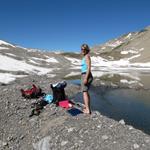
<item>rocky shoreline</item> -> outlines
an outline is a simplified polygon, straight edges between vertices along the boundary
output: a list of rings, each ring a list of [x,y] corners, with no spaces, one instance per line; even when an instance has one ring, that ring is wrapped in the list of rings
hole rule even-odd
[[[55,82],[60,81],[61,78],[57,78],[53,79],[45,76],[28,76],[28,77],[16,80],[9,85],[1,85],[0,88],[0,149],[5,150],[45,150],[52,149],[56,150],[58,149],[65,150],[67,149],[72,150],[76,149],[83,150],[99,149],[106,150],[132,150],[136,149],[143,150],[148,150],[150,146],[150,136],[137,129],[133,128],[132,126],[126,125],[124,121],[122,120],[118,122],[112,119],[102,115],[98,111],[93,111],[91,115],[80,114],[76,116],[72,116],[65,110],[52,104],[46,106],[46,107],[40,115],[41,116],[34,116],[31,118],[28,117],[31,111],[31,103],[36,100],[25,99],[21,97],[20,88],[25,87],[27,83],[34,83],[38,85],[42,88],[45,93],[51,93],[50,84]],[[65,90],[69,98],[74,98],[74,95],[80,91],[80,86],[72,84],[68,84]]]

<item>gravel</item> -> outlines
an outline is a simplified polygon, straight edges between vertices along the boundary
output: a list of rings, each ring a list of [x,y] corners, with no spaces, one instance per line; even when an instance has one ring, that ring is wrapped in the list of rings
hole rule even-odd
[[[1,85],[0,88],[0,149],[5,150],[50,150],[61,150],[72,150],[76,149],[85,150],[92,150],[90,149],[99,150],[99,149],[106,150],[132,150],[136,149],[143,150],[148,150],[150,146],[150,136],[135,128],[131,126],[125,124],[124,120],[116,121],[103,115],[99,112],[93,111],[91,115],[80,114],[76,116],[72,116],[64,109],[58,107],[54,104],[47,105],[39,116],[35,116],[28,118],[31,111],[31,103],[36,99],[25,99],[21,96],[20,89],[25,87],[26,83],[34,83],[38,85],[42,88],[44,92],[53,94],[50,88],[50,84],[61,80],[58,78],[52,79],[45,76],[28,76],[28,77],[17,80],[8,85]],[[80,91],[80,87],[69,83],[65,89],[66,93],[69,98],[73,98]]]

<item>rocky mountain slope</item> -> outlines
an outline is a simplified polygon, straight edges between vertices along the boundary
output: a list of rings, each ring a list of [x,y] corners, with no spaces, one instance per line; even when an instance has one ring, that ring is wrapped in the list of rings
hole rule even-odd
[[[5,150],[30,150],[35,149],[37,150],[54,149],[108,149],[113,150],[132,149],[137,149],[148,150],[150,146],[150,138],[149,134],[139,130],[130,125],[126,125],[123,119],[119,121],[114,120],[96,111],[93,111],[91,117],[81,113],[77,116],[72,116],[65,110],[52,104],[46,106],[40,115],[29,118],[29,114],[31,113],[31,103],[35,102],[38,99],[25,99],[21,96],[20,89],[25,88],[27,83],[34,83],[40,86],[45,93],[51,93],[50,84],[64,79],[74,79],[78,79],[80,75],[80,69],[81,57],[79,53],[46,52],[35,49],[28,49],[0,40],[0,120],[0,149]],[[139,72],[149,74],[150,70],[149,56],[149,27],[139,32],[130,33],[119,38],[110,41],[102,45],[93,47],[91,51],[92,68],[92,72],[94,76],[93,87],[101,86],[101,90],[94,88],[94,92],[106,91],[123,87],[127,85],[128,88],[141,87],[146,83],[149,87],[149,76],[143,77],[142,75],[143,80],[140,79]],[[74,99],[80,91],[80,85],[74,84],[68,82],[65,92],[70,99]],[[107,82],[106,87],[104,84]]]
[[[3,86],[0,87],[0,140],[0,149],[3,150],[58,150],[71,150],[78,149],[82,150],[89,149],[97,150],[102,149],[116,150],[129,149],[133,150],[136,149],[148,150],[150,146],[150,138],[149,134],[147,134],[137,129],[130,125],[126,125],[126,123],[122,118],[120,121],[116,121],[112,118],[109,118],[100,113],[96,111],[92,111],[92,115],[91,116],[83,114],[82,113],[76,116],[73,116],[64,109],[60,107],[56,107],[55,104],[48,104],[39,116],[29,117],[32,109],[30,104],[34,102],[38,99],[25,99],[22,97],[19,89],[24,87],[25,83],[32,82],[37,85],[40,85],[43,91],[47,93],[51,92],[49,84],[60,79],[55,77],[52,79],[45,76],[40,77],[36,75],[30,76],[17,81],[12,84]],[[80,85],[68,84],[65,90],[69,98],[74,98],[80,91]]]
[[[142,63],[149,62],[150,58],[150,49],[149,51],[150,43],[150,27],[148,27],[138,32],[131,32],[120,37],[109,41],[107,43],[93,47],[93,52],[99,53],[102,56],[110,60],[116,60],[124,58],[133,58],[129,60],[131,61],[130,62]]]
[[[72,63],[76,63],[77,64],[76,68],[79,64],[80,66],[80,59],[76,59],[79,57],[79,54],[70,54],[58,52],[49,52],[32,49],[28,49],[13,45],[9,43],[2,41],[0,41],[0,59],[1,65],[0,69],[1,79],[3,75],[11,76],[9,77],[12,78],[14,77],[12,76],[19,77],[23,75],[25,76],[31,74],[36,74],[40,75],[47,74],[47,76],[55,77],[57,73],[58,76],[60,72],[63,76],[70,73],[70,70],[75,66],[72,66]],[[70,58],[74,58],[73,60]]]
[[[136,72],[150,72],[150,53],[149,49],[150,45],[150,26],[138,32],[132,32],[115,39],[109,41],[104,44],[97,46],[91,48],[91,52],[92,70],[94,77],[99,78],[106,76],[110,76],[114,78],[114,75],[124,76],[123,78],[117,77],[118,82],[123,82],[143,84],[144,83],[139,83],[139,78]],[[5,84],[9,83],[17,78],[24,77],[30,75],[39,74],[37,75],[42,75],[46,74],[47,76],[52,78],[56,76],[66,78],[78,78],[80,75],[80,70],[81,58],[80,53],[71,53],[59,52],[45,51],[34,49],[29,49],[19,46],[0,40],[0,82]]]

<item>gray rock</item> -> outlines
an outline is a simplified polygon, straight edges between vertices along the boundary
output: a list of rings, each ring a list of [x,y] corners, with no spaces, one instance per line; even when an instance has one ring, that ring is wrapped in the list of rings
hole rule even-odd
[[[140,146],[136,143],[133,145],[134,149],[138,149]]]
[[[125,125],[125,121],[123,119],[119,121],[120,124]]]
[[[102,138],[103,140],[107,140],[109,137],[107,135],[103,135]]]
[[[65,149],[81,149],[79,150],[102,149],[121,150],[125,148],[128,149],[137,149],[148,150],[150,146],[150,135],[146,134],[139,130],[135,129],[131,126],[125,125],[124,121],[120,121],[120,123],[103,115],[96,111],[93,111],[91,115],[83,115],[73,116],[69,115],[65,109],[58,107],[54,104],[50,104],[43,110],[39,116],[34,116],[31,118],[28,117],[31,112],[31,102],[37,99],[26,99],[22,98],[19,92],[20,87],[25,83],[31,82],[34,78],[34,83],[38,85],[40,81],[45,93],[46,92],[50,93],[49,83],[58,79],[50,79],[45,76],[28,76],[27,78],[23,78],[17,83],[15,82],[5,87],[7,89],[4,94],[0,92],[1,97],[0,102],[0,137],[8,140],[0,140],[0,149],[4,149],[5,147],[11,150],[30,150],[34,149],[38,150],[49,149]],[[71,97],[72,97],[80,91],[79,86],[70,86],[68,83],[68,87],[65,93]],[[3,109],[8,106],[7,110]],[[11,91],[10,89],[16,89]]]
[[[35,144],[33,142],[33,148],[36,150],[49,150],[50,146],[50,143],[49,143],[51,139],[51,138],[52,137],[48,136],[46,137],[45,137]]]
[[[0,140],[0,148],[4,148],[2,147],[8,146],[8,143]]]
[[[26,135],[21,135],[20,138],[21,141],[25,136]]]
[[[69,141],[62,141],[61,144],[61,146],[65,146],[68,142]]]
[[[70,132],[71,132],[75,129],[73,128],[69,128],[67,129],[69,133]]]

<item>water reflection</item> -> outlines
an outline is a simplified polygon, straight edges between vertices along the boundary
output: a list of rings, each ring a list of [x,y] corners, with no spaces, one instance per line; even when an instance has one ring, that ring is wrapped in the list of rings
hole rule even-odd
[[[91,99],[91,104],[92,110],[96,110],[100,112],[101,114],[118,121],[122,119],[128,124],[134,126],[134,127],[143,131],[146,133],[150,134],[150,116],[149,118],[150,110],[150,92],[149,88],[150,84],[150,79],[149,81],[150,75],[148,74],[142,74],[138,77],[140,77],[140,81],[143,85],[143,88],[139,88],[137,91],[134,87],[133,89],[127,88],[116,88],[116,89],[105,86],[93,86],[90,91]],[[82,93],[78,93],[75,97],[75,101],[83,102],[82,99]],[[80,80],[74,80],[74,84],[80,84]],[[114,82],[114,80],[110,81],[112,80],[109,81]],[[148,89],[146,90],[143,89]]]
[[[91,99],[91,104],[92,110],[95,110],[100,112],[101,114],[118,121],[122,119],[124,119],[127,125],[128,124],[133,126],[136,128],[140,129],[149,134],[150,134],[150,116],[149,118],[150,110],[150,101],[149,96],[150,98],[150,92],[148,92],[144,90],[137,90],[139,91],[132,89],[118,89],[108,90],[105,92],[101,92],[101,88],[103,87],[95,87],[96,89],[90,91]],[[82,102],[82,93],[78,93],[75,97],[76,101],[78,101]]]

